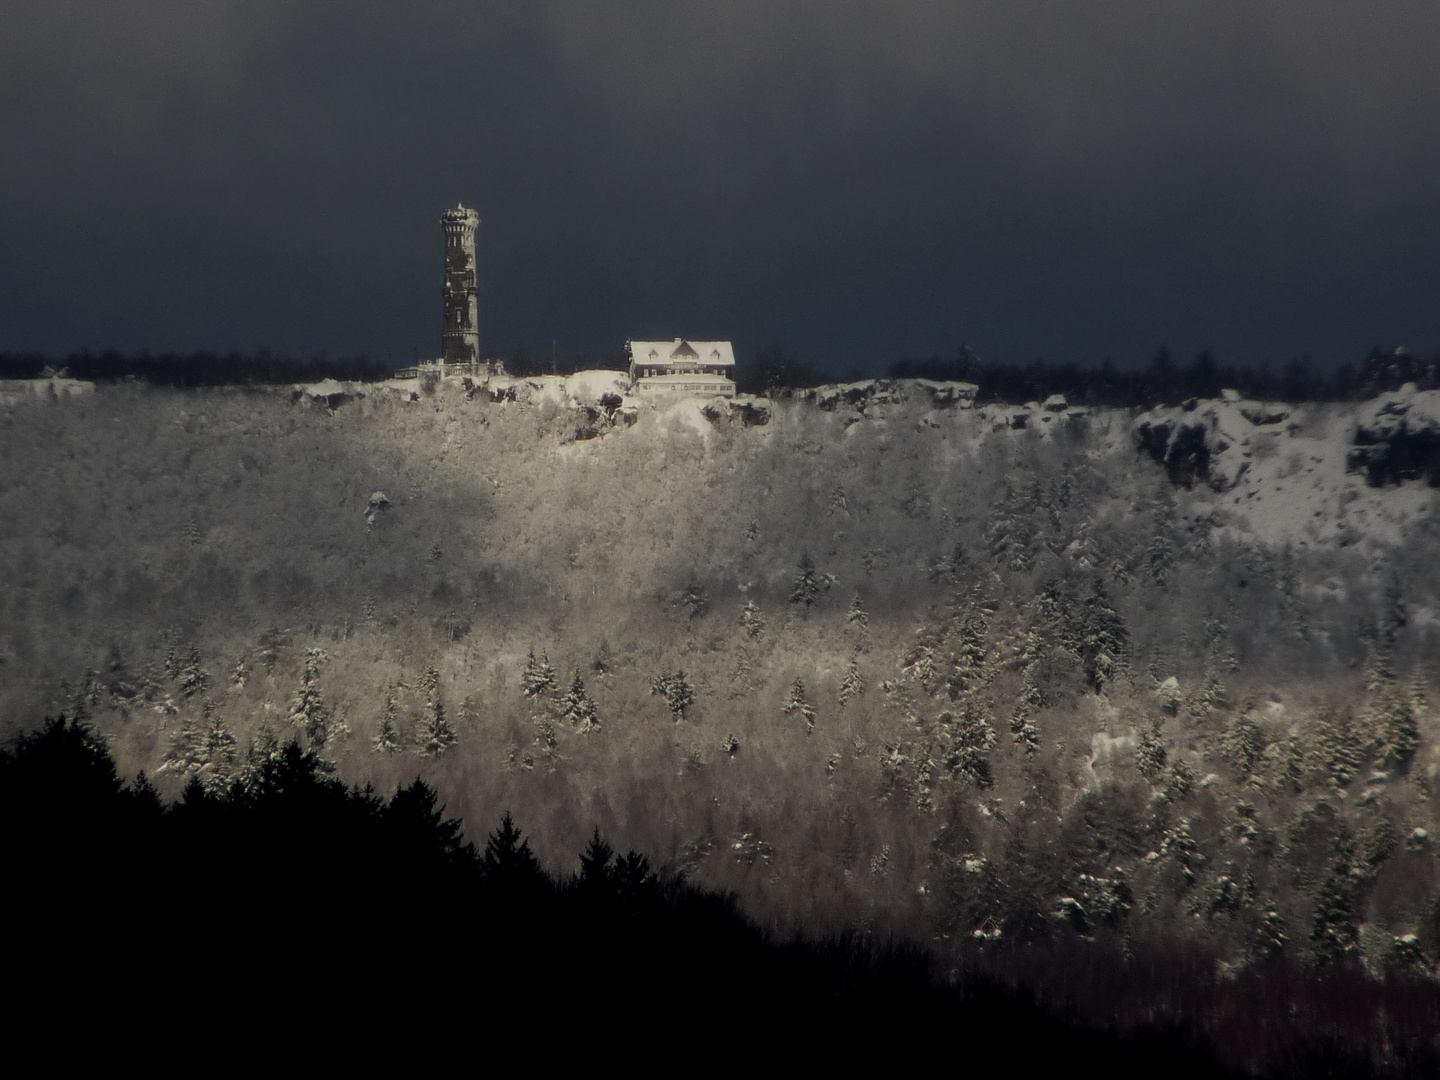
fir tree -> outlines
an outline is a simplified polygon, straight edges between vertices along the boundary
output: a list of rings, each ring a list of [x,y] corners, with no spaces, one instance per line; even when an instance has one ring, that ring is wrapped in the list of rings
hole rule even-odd
[[[548,660],[548,654],[544,653],[537,659],[532,648],[528,653],[526,664],[521,679],[524,696],[528,698],[535,697],[550,691],[556,687],[556,672]]]
[[[210,675],[203,665],[202,659],[197,648],[192,644],[188,644],[179,653],[176,663],[175,678],[183,695],[188,698],[204,692],[209,683]]]
[[[846,617],[847,624],[862,630],[868,627],[869,618],[863,604],[861,594],[857,591],[854,595]]]
[[[807,609],[816,602],[821,587],[812,558],[807,550],[802,556],[798,565],[799,573],[792,584],[789,602],[803,604]]]
[[[1136,754],[1136,768],[1149,783],[1156,784],[1164,777],[1168,756],[1166,748],[1161,737],[1161,727],[1159,721],[1154,721],[1149,726],[1141,738]]]
[[[1174,555],[1173,546],[1167,534],[1161,530],[1152,537],[1146,553],[1146,564],[1148,572],[1153,582],[1162,588],[1167,585]]]
[[[1402,970],[1421,976],[1432,976],[1435,969],[1426,955],[1418,935],[1413,933],[1393,937],[1389,959],[1390,963]]]
[[[1206,718],[1226,704],[1226,691],[1224,683],[1217,677],[1210,673],[1205,679],[1199,690],[1190,697],[1187,711],[1192,718],[1199,720]]]
[[[985,664],[987,659],[986,638],[988,627],[988,614],[981,608],[972,604],[961,621],[958,633],[958,641],[951,659],[950,672],[946,682],[952,700],[957,699],[965,692],[979,688],[985,682]]]
[[[1038,748],[1040,739],[1039,731],[1032,720],[1043,706],[1044,700],[1043,694],[1035,680],[1032,666],[1027,666],[1025,681],[1011,715],[1009,726],[1013,741],[1022,747],[1027,755],[1034,754]]]
[[[504,890],[532,888],[544,882],[544,874],[528,843],[514,823],[511,814],[507,811],[500,826],[488,838],[481,865],[487,886]]]
[[[695,702],[695,689],[688,679],[687,673],[681,668],[673,671],[665,670],[652,677],[650,689],[652,695],[660,695],[664,697],[673,718],[678,722],[684,719],[686,711]]]
[[[1413,758],[1420,745],[1420,734],[1411,696],[1395,692],[1388,695],[1381,717],[1381,739],[1383,747],[1382,759],[1393,764],[1403,766]]]
[[[236,659],[230,678],[231,685],[236,689],[243,689],[247,683],[250,672],[244,654],[239,654]]]
[[[945,762],[950,772],[964,774],[982,788],[990,786],[993,782],[988,753],[995,741],[995,732],[986,718],[979,702],[972,698],[966,700],[948,733],[948,745]]]
[[[1171,763],[1163,794],[1165,801],[1174,802],[1184,798],[1193,789],[1196,779],[1194,770],[1183,760],[1176,760]]]
[[[247,750],[247,766],[252,772],[259,769],[268,762],[279,760],[282,747],[279,739],[272,727],[267,723],[262,723],[251,741]]]
[[[1417,668],[1414,672],[1409,687],[1409,701],[1412,712],[1417,719],[1424,716],[1429,709],[1427,681],[1421,671]]]
[[[1078,650],[1090,686],[1098,692],[1113,679],[1121,666],[1128,647],[1128,634],[1118,614],[1110,603],[1102,582],[1097,580],[1092,596],[1085,601],[1082,617],[1082,626]]]
[[[578,667],[573,672],[569,688],[561,700],[560,709],[562,718],[578,728],[583,734],[599,728],[596,704],[589,694]]]
[[[1388,659],[1393,652],[1399,633],[1409,623],[1403,596],[1403,592],[1398,575],[1392,575],[1385,592],[1384,608],[1380,624],[1381,653]]]
[[[1358,942],[1358,929],[1356,925],[1354,886],[1348,859],[1341,856],[1335,863],[1321,885],[1317,898],[1311,936],[1313,950],[1312,959],[1316,964],[1323,965],[1336,961],[1354,950]]]
[[[1253,953],[1261,962],[1267,962],[1282,955],[1288,944],[1285,921],[1274,903],[1267,904],[1253,936]]]
[[[839,690],[839,700],[842,707],[848,704],[851,700],[864,694],[866,689],[865,681],[860,671],[857,657],[852,656],[849,662]]]
[[[1332,710],[1322,715],[1319,725],[1318,752],[1320,770],[1331,783],[1340,788],[1346,787],[1356,776],[1364,760],[1362,740],[1355,728],[1351,711],[1347,708],[1337,712]]]
[[[1260,761],[1265,747],[1264,738],[1257,725],[1246,711],[1234,715],[1221,740],[1221,750],[1236,770],[1241,779],[1250,779]]]
[[[422,687],[425,698],[422,715],[417,731],[417,741],[421,756],[439,756],[445,753],[458,739],[447,718],[443,700],[440,690],[440,679],[438,669],[432,666],[427,669],[422,680]]]
[[[329,713],[318,686],[318,676],[320,667],[328,657],[322,649],[311,648],[306,651],[302,672],[301,684],[292,699],[288,719],[291,724],[302,729],[311,746],[317,749],[324,746],[329,737]]]
[[[752,600],[748,600],[743,608],[739,618],[740,624],[749,638],[758,638],[765,628],[765,620],[757,604]]]
[[[580,857],[580,871],[577,884],[584,890],[591,891],[608,891],[611,883],[614,848],[602,838],[597,825],[594,830],[593,835]]]
[[[805,720],[807,732],[813,730],[816,716],[815,710],[808,702],[804,685],[802,679],[797,677],[792,684],[782,709],[783,714],[788,715],[798,712]]]
[[[237,741],[212,704],[207,702],[197,749],[197,760],[194,774],[199,776],[208,793],[219,793],[227,789],[236,772]]]
[[[1151,862],[1168,857],[1179,867],[1187,887],[1195,883],[1198,869],[1207,861],[1189,831],[1189,819],[1182,817],[1163,834],[1161,848],[1147,857]]]
[[[398,710],[398,699],[393,687],[387,694],[385,707],[377,734],[372,740],[372,748],[374,752],[392,754],[400,751],[403,747],[401,735],[397,724]]]
[[[691,580],[683,589],[678,604],[689,612],[689,618],[693,619],[703,615],[708,609],[709,601],[701,587]]]
[[[1366,669],[1366,689],[1372,694],[1381,694],[1396,680],[1391,649],[1389,642],[1383,642],[1371,652]]]
[[[382,753],[396,753],[403,749],[398,729],[390,716],[382,716],[381,724],[376,735],[372,740],[372,751]]]

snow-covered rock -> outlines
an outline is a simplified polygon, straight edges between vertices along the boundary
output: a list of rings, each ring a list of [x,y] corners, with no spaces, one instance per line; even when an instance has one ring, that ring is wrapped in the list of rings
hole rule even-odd
[[[1440,391],[1417,391],[1414,384],[1407,384],[1398,391],[1384,395],[1369,404],[1356,419],[1353,448],[1346,459],[1350,471],[1362,472],[1372,486],[1424,478],[1432,487],[1440,487]]]

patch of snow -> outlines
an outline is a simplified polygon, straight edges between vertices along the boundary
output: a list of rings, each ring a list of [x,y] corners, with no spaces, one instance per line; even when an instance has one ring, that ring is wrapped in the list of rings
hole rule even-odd
[[[631,381],[627,373],[618,371],[597,369],[577,372],[567,377],[564,386],[567,397],[575,403],[585,405],[596,405],[602,396],[609,394],[625,397],[629,395]]]

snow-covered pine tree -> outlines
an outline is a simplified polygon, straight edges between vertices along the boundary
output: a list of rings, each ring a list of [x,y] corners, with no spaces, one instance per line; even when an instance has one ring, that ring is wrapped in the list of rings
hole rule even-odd
[[[952,700],[958,699],[964,693],[980,688],[986,681],[985,663],[988,657],[986,642],[989,624],[988,613],[980,606],[971,601],[960,619],[946,684]]]
[[[960,712],[951,725],[946,725],[948,745],[944,763],[950,772],[964,774],[982,788],[991,786],[993,779],[988,753],[996,740],[995,731],[987,719],[985,707],[975,696],[969,696],[962,702]]]
[[[1202,720],[1226,705],[1226,689],[1223,681],[1213,674],[1207,674],[1200,688],[1190,697],[1187,710],[1190,717],[1196,720]]]
[[[247,765],[252,771],[261,767],[265,762],[278,759],[281,752],[281,744],[277,735],[268,722],[262,722],[250,742],[246,755]]]
[[[1187,888],[1195,883],[1198,869],[1207,861],[1190,831],[1188,818],[1182,817],[1162,835],[1162,843],[1158,851],[1149,853],[1148,861],[1156,861],[1168,857],[1177,865],[1181,872]]]
[[[691,581],[682,590],[679,601],[679,606],[689,612],[689,618],[693,619],[703,615],[708,609],[709,601],[702,588],[697,582]]]
[[[1233,717],[1221,739],[1221,751],[1234,767],[1242,780],[1247,780],[1252,777],[1264,751],[1265,741],[1262,733],[1247,711],[1242,710]]]
[[[802,679],[798,676],[792,684],[782,708],[783,715],[789,715],[797,712],[804,718],[808,732],[813,730],[816,714],[815,709],[811,706],[806,697],[806,691]]]
[[[846,616],[847,624],[861,630],[868,628],[869,618],[863,604],[861,594],[857,591],[854,595]]]
[[[1408,693],[1411,709],[1417,719],[1426,715],[1429,709],[1428,690],[1427,682],[1422,671],[1418,668],[1413,672],[1409,687]]]
[[[807,608],[814,605],[819,595],[821,584],[816,572],[815,564],[807,550],[802,556],[798,564],[799,573],[793,582],[789,597],[789,602],[802,604]]]
[[[250,672],[244,654],[238,654],[230,678],[230,685],[236,689],[242,689],[247,684]]]
[[[1022,747],[1027,755],[1035,753],[1039,746],[1040,732],[1032,720],[1044,705],[1044,695],[1038,683],[1038,650],[1031,652],[1036,639],[1033,629],[1027,635],[1021,651],[1024,677],[1021,691],[1012,710],[1009,726],[1013,741]]]
[[[843,708],[848,702],[864,694],[866,689],[866,684],[859,668],[858,657],[852,656],[848,664],[839,689],[839,701]]]
[[[938,644],[935,633],[929,626],[920,626],[915,632],[915,640],[901,659],[902,672],[918,681],[927,692],[931,692],[936,673],[936,648]]]
[[[203,692],[209,684],[210,674],[204,667],[199,651],[192,643],[188,643],[178,651],[175,677],[181,692],[187,699]]]
[[[1400,632],[1408,623],[1408,616],[1402,588],[1398,574],[1392,574],[1385,591],[1384,606],[1379,626],[1381,647],[1379,651],[1387,657],[1393,655],[1394,648]]]
[[[758,638],[765,628],[765,620],[757,604],[752,599],[747,601],[739,617],[740,624],[748,638]]]
[[[601,727],[597,718],[597,706],[589,694],[580,671],[577,667],[573,672],[569,687],[560,702],[560,712],[563,719],[577,727],[581,733],[588,733]]]
[[[1146,568],[1152,581],[1162,588],[1167,585],[1174,557],[1174,550],[1168,534],[1163,526],[1151,539],[1146,552]]]
[[[301,684],[292,698],[288,720],[293,726],[301,728],[313,748],[318,749],[324,746],[329,736],[329,713],[318,686],[318,672],[328,656],[320,648],[310,648],[306,650],[302,671]]]
[[[1355,907],[1355,882],[1348,857],[1341,855],[1337,859],[1322,883],[1317,896],[1311,934],[1313,962],[1319,965],[1329,964],[1354,951],[1358,943]]]
[[[1317,752],[1319,769],[1328,781],[1341,788],[1346,787],[1356,776],[1364,760],[1363,742],[1355,728],[1353,717],[1349,708],[1337,710],[1331,709],[1322,714],[1318,726]]]
[[[1162,797],[1168,802],[1175,802],[1187,796],[1195,785],[1196,775],[1193,769],[1183,760],[1175,760],[1171,762]]]
[[[1260,962],[1267,962],[1282,955],[1288,944],[1285,920],[1278,910],[1278,906],[1273,901],[1263,906],[1260,921],[1254,932],[1252,939],[1252,953]]]
[[[396,753],[403,749],[403,743],[397,721],[399,709],[398,694],[393,686],[387,693],[385,706],[377,734],[372,740],[372,748],[374,752],[391,754]]]
[[[520,673],[520,686],[526,697],[535,697],[555,689],[555,668],[551,666],[549,653],[541,653],[539,659],[535,659],[535,650],[531,649],[525,658],[525,670]]]
[[[1157,784],[1164,777],[1168,754],[1162,739],[1160,722],[1156,720],[1149,725],[1140,740],[1136,753],[1136,766],[1141,775],[1152,784]]]
[[[1390,645],[1383,641],[1371,651],[1366,670],[1366,690],[1372,694],[1380,694],[1395,681],[1396,677],[1393,667],[1393,659]]]
[[[1413,758],[1420,745],[1420,734],[1411,696],[1397,691],[1387,695],[1381,718],[1381,736],[1383,747],[1380,756],[1381,760],[1397,765],[1404,765]]]
[[[237,756],[237,740],[211,702],[206,701],[197,748],[196,761],[192,773],[200,778],[207,792],[217,794],[226,791],[235,775]]]
[[[1097,579],[1093,594],[1085,601],[1082,617],[1082,631],[1079,651],[1087,678],[1092,688],[1098,692],[1114,679],[1122,666],[1128,647],[1128,634],[1119,615],[1111,604],[1102,581]]]
[[[652,695],[660,695],[664,697],[674,720],[678,722],[684,719],[686,711],[695,702],[695,689],[688,679],[687,673],[682,669],[664,670],[652,677],[650,688]]]
[[[457,736],[447,718],[440,686],[440,676],[437,668],[432,666],[427,668],[422,679],[422,689],[425,699],[423,710],[417,729],[418,752],[423,756],[441,756],[457,741]]]

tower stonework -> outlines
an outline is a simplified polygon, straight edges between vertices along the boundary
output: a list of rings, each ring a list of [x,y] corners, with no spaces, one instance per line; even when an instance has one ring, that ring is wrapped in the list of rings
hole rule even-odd
[[[443,291],[443,322],[442,361],[447,364],[458,363],[469,364],[479,361],[478,291],[475,249],[475,235],[480,219],[476,211],[458,205],[453,209],[447,209],[442,214],[441,221],[445,239],[445,267]]]

